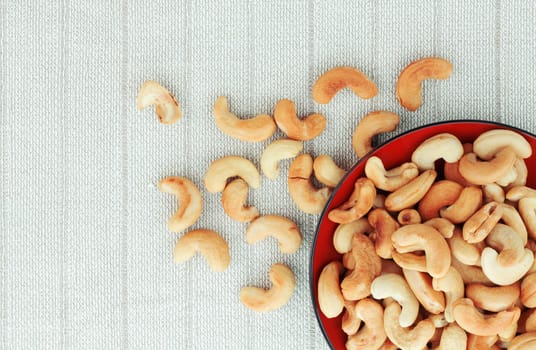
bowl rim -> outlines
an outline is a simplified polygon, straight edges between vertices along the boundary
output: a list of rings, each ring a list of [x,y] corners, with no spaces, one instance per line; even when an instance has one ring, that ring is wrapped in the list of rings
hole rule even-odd
[[[453,120],[435,122],[416,127],[401,133],[378,145],[357,161],[346,173],[333,190],[324,207],[320,215],[316,225],[309,261],[309,283],[311,299],[313,306],[315,317],[325,339],[330,348],[335,349],[328,336],[325,328],[320,318],[319,311],[315,301],[313,270],[313,264],[319,231],[321,222],[325,219],[327,209],[330,205],[335,195],[338,191],[341,185],[345,182],[347,177],[360,165],[362,161],[368,159],[370,154],[380,148],[388,145],[396,140],[409,134],[425,128],[439,125],[459,123],[478,123],[487,124],[510,129],[529,135],[536,138],[536,134],[518,127],[498,122],[485,120],[471,119],[457,119]]]

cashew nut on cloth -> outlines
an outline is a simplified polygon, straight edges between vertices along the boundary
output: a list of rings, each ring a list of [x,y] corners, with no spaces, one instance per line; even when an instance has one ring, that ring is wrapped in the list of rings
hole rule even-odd
[[[286,99],[284,99],[277,102],[274,111],[274,118],[277,125],[289,138],[302,141],[310,140],[316,137],[322,133],[326,126],[326,118],[320,114],[312,114],[303,119],[299,119],[297,115],[295,105],[293,101]]]
[[[399,124],[400,118],[397,114],[387,111],[374,111],[363,117],[355,129],[352,138],[352,145],[356,154],[361,158],[373,149],[372,142],[373,137],[381,133],[390,132],[395,130]]]
[[[215,231],[203,229],[197,229],[189,232],[182,236],[177,242],[174,249],[173,256],[176,263],[184,262],[189,260],[198,252],[204,256],[210,268],[214,271],[220,272],[226,270],[230,263],[229,247],[226,241],[217,233]]]
[[[155,81],[150,80],[145,82],[140,89],[136,100],[137,108],[141,110],[151,105],[155,105],[155,111],[159,121],[164,124],[172,124],[178,121],[182,115],[182,110],[175,98],[168,90]]]
[[[331,189],[327,187],[317,189],[311,182],[311,177],[313,173],[313,160],[311,156],[307,154],[301,154],[294,159],[289,168],[288,181],[288,188],[291,196],[294,202],[299,209],[306,213],[313,214],[317,214],[322,211],[331,193]]]
[[[272,179],[276,179],[279,174],[279,161],[295,157],[303,150],[303,144],[299,141],[285,139],[281,139],[273,142],[266,147],[262,154],[260,162],[262,171],[267,178]]]
[[[259,188],[261,181],[260,175],[255,165],[247,159],[237,156],[226,156],[218,159],[212,162],[205,174],[204,181],[205,186],[208,192],[214,193],[223,191],[229,178],[237,176],[241,178],[248,183],[249,186],[253,188]]]
[[[318,78],[313,87],[312,92],[313,99],[320,104],[328,104],[334,96],[342,89],[348,87],[359,97],[365,99],[369,99],[377,95],[378,91],[377,86],[360,71],[352,67],[340,66],[342,67],[336,67],[324,73]]]
[[[249,186],[244,180],[238,178],[227,184],[222,193],[222,205],[226,214],[234,220],[241,222],[249,222],[256,218],[260,215],[256,207],[252,206],[246,206]]]
[[[178,210],[168,219],[168,229],[173,232],[181,232],[196,223],[202,213],[203,205],[202,195],[197,187],[193,182],[186,178],[177,176],[170,176],[159,181],[158,188],[161,192],[172,194],[178,199]]]
[[[259,217],[250,223],[246,230],[246,241],[250,244],[256,243],[268,237],[274,237],[278,242],[279,248],[282,253],[291,254],[296,252],[300,247],[302,240],[302,235],[296,223],[289,219],[281,216],[273,215],[267,215]]]
[[[317,180],[321,183],[327,186],[332,188],[337,186],[337,185],[344,176],[347,171],[337,166],[337,165],[330,156],[326,155],[320,155],[314,159],[313,166],[314,174]]]

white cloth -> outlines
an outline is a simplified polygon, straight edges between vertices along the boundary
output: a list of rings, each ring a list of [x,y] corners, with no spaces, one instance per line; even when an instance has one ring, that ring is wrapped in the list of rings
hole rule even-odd
[[[305,144],[305,151],[314,155],[328,153],[342,166],[349,167],[357,160],[350,145],[352,131],[363,114],[379,108],[400,113],[402,120],[398,131],[379,137],[380,141],[417,126],[436,121],[465,118],[495,120],[536,132],[534,112],[536,108],[536,4],[531,1],[350,1],[216,1],[127,0],[119,1],[31,1],[5,0],[0,3],[0,347],[4,349],[327,349],[314,315],[309,288],[309,256],[318,216],[301,214],[290,200],[285,181],[289,162],[282,162],[282,174],[275,182],[263,178],[262,188],[250,192],[250,201],[264,214],[282,214],[299,222],[305,240],[297,255],[281,255],[273,239],[251,246],[244,241],[245,225],[234,222],[221,210],[220,195],[204,192],[204,214],[194,228],[209,228],[220,232],[229,242],[233,262],[225,273],[211,273],[201,257],[177,266],[172,261],[173,245],[180,235],[168,232],[165,224],[177,205],[173,197],[157,192],[156,183],[162,176],[179,175],[190,178],[202,188],[202,176],[211,161],[223,155],[242,155],[257,163],[267,142],[250,144],[229,138],[217,129],[210,111],[218,94],[228,96],[232,110],[242,117],[271,112],[278,98],[294,99],[300,115],[323,112],[329,121],[323,135]],[[400,70],[411,61],[434,54],[453,61],[454,72],[448,81],[426,81],[423,107],[413,114],[400,107],[395,96],[395,83]],[[287,306],[269,314],[257,314],[245,308],[237,299],[240,288],[246,285],[269,286],[268,269],[276,261],[289,264],[297,276],[297,290]],[[326,106],[312,102],[311,85],[323,71],[340,64],[358,67],[379,85],[379,96],[364,102],[348,91],[342,91]],[[153,110],[137,111],[134,102],[140,84],[147,79],[156,79],[173,92],[184,109],[184,117],[172,127],[157,123]]]

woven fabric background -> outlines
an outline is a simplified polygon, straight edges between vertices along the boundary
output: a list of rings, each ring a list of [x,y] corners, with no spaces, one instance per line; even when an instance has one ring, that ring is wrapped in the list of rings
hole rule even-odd
[[[201,256],[179,266],[172,262],[172,248],[180,235],[167,232],[166,221],[176,208],[176,201],[155,188],[159,179],[168,175],[186,176],[202,187],[202,176],[212,160],[225,155],[242,155],[257,163],[267,142],[250,144],[229,138],[217,129],[210,111],[217,96],[227,95],[233,111],[244,117],[271,112],[278,98],[294,99],[300,115],[323,112],[329,121],[323,135],[305,144],[304,151],[313,155],[328,154],[347,169],[357,160],[350,145],[352,131],[362,116],[375,109],[386,109],[402,115],[399,130],[379,137],[379,141],[426,123],[463,118],[495,120],[536,132],[536,4],[531,1],[430,1],[408,0],[347,1],[133,0],[111,1],[30,1],[4,0],[0,2],[0,349],[327,349],[314,315],[309,290],[309,255],[318,216],[301,214],[291,201],[285,185],[289,162],[282,162],[282,174],[275,182],[263,178],[262,188],[250,192],[250,200],[262,213],[284,215],[298,221],[304,236],[304,243],[296,255],[282,255],[273,239],[251,246],[244,242],[245,225],[234,222],[223,213],[219,194],[204,193],[204,214],[194,228],[209,228],[220,232],[229,243],[233,263],[225,273],[211,273]],[[449,81],[426,81],[423,107],[413,114],[401,108],[395,97],[395,83],[400,70],[411,61],[434,54],[452,60],[455,69]],[[269,286],[268,270],[276,261],[288,264],[296,274],[298,288],[287,306],[269,314],[255,314],[238,302],[239,288],[246,285]],[[311,85],[322,72],[338,64],[358,67],[379,85],[379,96],[364,102],[348,91],[343,91],[328,105],[316,105],[311,98]],[[138,87],[147,79],[156,79],[172,91],[183,106],[184,116],[176,125],[159,125],[152,109],[140,112],[134,107]],[[284,136],[280,131],[271,140]]]

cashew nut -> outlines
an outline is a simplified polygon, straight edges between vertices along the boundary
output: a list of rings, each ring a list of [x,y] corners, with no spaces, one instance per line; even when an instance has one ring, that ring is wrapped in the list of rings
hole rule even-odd
[[[387,111],[374,111],[364,116],[355,129],[352,138],[352,147],[360,159],[373,149],[372,144],[373,137],[379,134],[394,131],[399,124],[400,118],[397,114]]]
[[[503,213],[502,205],[496,202],[490,202],[483,206],[466,221],[463,226],[463,238],[469,243],[477,243],[483,241],[500,219]]]
[[[484,194],[484,202],[487,203],[493,201],[500,203],[503,203],[505,200],[505,196],[503,188],[495,183],[491,183],[489,184],[483,185],[482,187]]]
[[[176,263],[184,262],[189,260],[198,252],[204,256],[210,268],[214,271],[220,272],[226,270],[230,263],[229,247],[226,241],[217,233],[215,231],[203,229],[197,229],[189,232],[182,236],[177,242],[174,249],[173,256]]]
[[[429,190],[419,203],[418,210],[423,220],[430,220],[428,219],[439,217],[439,210],[452,204],[459,198],[463,188],[461,185],[453,181],[447,180],[441,180],[432,185]]]
[[[480,266],[480,259],[481,251],[476,245],[468,243],[463,239],[460,229],[456,228],[452,237],[448,239],[448,243],[450,247],[452,255],[458,260],[462,263],[466,265],[475,265]]]
[[[530,350],[536,348],[536,332],[530,332],[519,335],[511,340],[508,347],[508,350]]]
[[[383,209],[374,209],[368,213],[368,221],[370,225],[374,229],[376,233],[374,242],[376,251],[379,256],[385,259],[391,258],[393,247],[391,239],[391,236],[399,227],[398,223],[392,218],[388,212]]]
[[[312,114],[302,120],[299,119],[297,115],[295,105],[293,101],[287,99],[278,100],[274,110],[274,118],[277,125],[289,138],[302,141],[310,140],[316,137],[322,133],[326,126],[326,118],[320,114]]]
[[[504,176],[497,180],[496,179],[496,184],[503,187],[509,186],[511,184],[515,181],[518,175],[516,170],[514,166],[508,170]],[[517,160],[513,163],[517,162]]]
[[[343,267],[341,263],[337,261],[333,261],[324,267],[318,279],[318,301],[320,309],[327,318],[333,318],[338,316],[343,310],[345,304],[341,291],[339,278],[343,270]]]
[[[498,259],[499,255],[493,248],[487,247],[482,250],[481,260],[482,270],[487,277],[495,284],[503,286],[512,284],[521,279],[532,266],[534,259],[533,253],[530,249],[526,249],[520,262],[507,267],[500,265]]]
[[[427,273],[411,270],[403,269],[403,274],[410,288],[425,310],[433,314],[438,314],[444,312],[445,308],[445,299],[443,293],[434,290],[432,284],[432,278]]]
[[[401,314],[401,306],[397,303],[391,303],[384,309],[384,326],[387,336],[395,345],[404,350],[422,350],[434,334],[435,330],[434,323],[430,320],[425,320],[421,321],[412,329],[402,327],[399,323],[399,319]]]
[[[141,87],[136,100],[137,108],[142,110],[151,105],[155,105],[155,112],[160,122],[164,124],[172,124],[179,120],[182,115],[182,111],[174,96],[165,88],[155,81],[149,80],[150,81],[145,81]]]
[[[479,283],[467,284],[465,291],[466,297],[472,300],[476,307],[493,312],[499,312],[513,307],[517,302],[520,295],[520,283],[515,283],[508,286],[490,287]]]
[[[443,329],[439,346],[434,350],[445,350],[462,349],[466,349],[467,343],[467,335],[465,331],[455,323],[452,323]]]
[[[511,130],[495,129],[482,133],[473,143],[473,152],[480,158],[484,160],[488,160],[492,158],[503,148],[508,147],[512,147],[516,155],[521,158],[529,158],[532,153],[532,148],[526,139],[521,135]]]
[[[432,283],[433,287],[436,291],[440,291],[444,292],[446,300],[446,307],[444,313],[445,319],[449,322],[454,322],[454,316],[452,311],[453,303],[459,299],[464,297],[464,283],[462,278],[459,272],[454,268],[450,267],[446,275],[440,278],[433,278]]]
[[[460,159],[459,166],[460,174],[471,183],[479,185],[483,185],[495,182],[505,176],[516,161],[516,155],[512,147],[506,147],[499,150],[493,159],[486,161],[479,161],[475,153],[470,153],[466,154]]]
[[[404,209],[400,211],[397,217],[399,224],[403,225],[416,224],[420,224],[422,221],[421,217],[418,211],[417,210],[408,208],[409,209]]]
[[[343,315],[341,323],[341,327],[344,332],[348,335],[352,335],[358,332],[361,323],[361,319],[357,317],[356,312],[357,301],[344,301],[344,307],[345,309]]]
[[[416,164],[420,170],[434,169],[434,164],[436,160],[443,159],[447,162],[457,162],[463,156],[464,152],[463,146],[457,137],[448,133],[440,133],[426,140],[417,147],[413,153],[411,158],[412,162]]]
[[[345,170],[337,166],[331,157],[327,155],[320,155],[314,159],[313,167],[315,176],[318,181],[323,184],[329,187],[336,187],[337,185],[347,172]]]
[[[521,216],[524,222],[528,232],[528,234],[532,239],[536,239],[536,197],[526,197],[520,199],[518,203],[518,209]]]
[[[365,215],[372,207],[376,194],[376,190],[372,181],[366,178],[360,178],[355,182],[354,189],[348,200],[337,208],[331,210],[328,214],[328,218],[332,221],[338,223],[348,223],[357,220]]]
[[[390,170],[386,170],[381,159],[375,156],[371,156],[367,161],[365,167],[365,171],[366,177],[370,179],[378,189],[384,190],[390,192],[395,191],[409,182],[418,176],[419,172],[417,167],[414,163],[408,162]]]
[[[290,268],[283,264],[277,263],[272,266],[269,272],[269,277],[273,285],[273,287],[267,290],[262,288],[254,287],[243,287],[240,292],[240,301],[247,307],[258,312],[266,312],[278,309],[285,305],[290,299],[295,289],[295,278],[294,274]]]
[[[532,273],[525,276],[521,284],[521,301],[523,305],[529,308],[536,308],[536,273]]]
[[[370,298],[366,298],[361,300],[356,304],[355,311],[356,316],[363,321],[364,325],[357,333],[349,336],[346,345],[346,349],[350,350],[367,349],[378,349],[383,344],[386,339],[386,335],[383,327],[384,323],[384,312],[382,306],[377,302]]]
[[[314,187],[311,181],[311,176],[313,172],[313,160],[311,156],[307,154],[303,154],[296,157],[290,165],[288,179],[288,187],[291,197],[298,208],[306,213],[313,214],[317,214],[322,211],[331,193],[331,189],[326,187],[318,189]]]
[[[405,327],[411,326],[417,318],[419,310],[419,303],[404,278],[397,274],[391,273],[386,274],[382,274],[374,280],[371,286],[371,293],[374,299],[384,299],[390,297],[397,301],[400,305],[402,309],[399,320],[400,326]]]
[[[464,264],[457,259],[453,254],[452,256],[451,263],[452,267],[456,268],[462,277],[465,284],[475,283],[479,283],[487,285],[491,285],[493,284],[483,272],[481,268],[477,266],[473,266]]]
[[[454,235],[455,225],[448,220],[443,218],[431,218],[422,224],[430,226],[434,228],[445,238],[450,238]]]
[[[392,252],[392,257],[396,264],[402,268],[409,270],[413,270],[423,272],[427,272],[426,257],[410,253],[406,253],[402,254],[395,251]]]
[[[239,178],[238,178],[227,184],[222,193],[222,206],[227,215],[233,219],[240,222],[250,222],[259,216],[259,212],[255,206],[247,206],[245,205],[247,198],[249,187],[245,181]]]
[[[370,232],[372,228],[366,218],[360,218],[362,219],[345,224],[339,224],[335,230],[333,237],[333,244],[335,249],[338,253],[343,254],[351,251],[352,245],[352,238],[355,233],[365,234]]]
[[[448,78],[452,72],[453,68],[452,64],[448,61],[444,59],[435,57],[428,57],[411,63],[401,72],[398,78],[396,89],[396,95],[401,105],[410,111],[415,111],[423,104],[422,95],[422,81],[428,79],[439,79],[444,80]]]
[[[356,95],[364,99],[369,99],[377,95],[378,91],[377,86],[360,71],[352,67],[340,66],[342,67],[336,67],[324,73],[318,78],[313,87],[312,92],[313,99],[320,104],[327,104],[338,92],[340,90],[346,87],[350,88]]]
[[[214,104],[213,113],[217,127],[224,133],[234,138],[244,141],[254,142],[259,141],[263,141],[271,137],[276,132],[276,125],[272,117],[266,114],[256,115],[258,116],[248,119],[240,119],[230,111],[228,101],[226,97],[220,95]]]
[[[497,263],[502,266],[507,267],[511,266],[520,262],[524,255],[524,244],[520,236],[510,227],[506,225],[498,223],[495,226],[487,237],[486,242],[489,246],[500,251],[497,259]]]
[[[514,168],[516,172],[517,176],[515,180],[513,181],[511,185],[516,186],[523,186],[526,184],[528,176],[528,170],[525,161],[521,158],[517,158],[515,163],[514,164]]]
[[[282,253],[291,254],[296,252],[300,247],[302,240],[302,236],[298,227],[295,222],[282,216],[272,215],[265,215],[256,219],[250,223],[246,230],[246,241],[250,244],[256,243],[270,236],[278,240],[279,248]]]
[[[259,188],[261,181],[260,175],[257,169],[253,163],[247,159],[237,156],[227,156],[213,161],[207,170],[204,179],[205,186],[208,192],[222,192],[226,185],[227,180],[232,177],[238,176],[245,180],[248,184],[250,186],[254,188]]]
[[[536,197],[536,190],[526,186],[514,186],[507,192],[506,197],[507,199],[511,201],[516,202],[525,197]]]
[[[469,333],[467,340],[467,350],[496,350],[496,347],[494,345],[498,339],[498,335],[486,336],[479,336]]]
[[[279,161],[285,159],[294,158],[303,150],[303,142],[286,139],[281,139],[273,142],[266,147],[262,154],[260,163],[262,171],[267,178],[272,179],[276,179],[279,174]]]
[[[466,221],[482,206],[482,191],[480,188],[473,186],[463,188],[458,197],[449,207],[440,210],[440,216],[447,219],[454,224],[458,224]]]
[[[520,237],[522,241],[524,246],[527,244],[528,235],[526,227],[519,213],[513,206],[502,203],[503,214],[501,219],[506,225],[510,226],[513,230],[517,232]]]
[[[474,305],[471,299],[461,298],[454,302],[453,307],[453,314],[455,319],[459,326],[469,333],[470,333],[480,336],[491,336],[499,334],[503,330],[519,319],[520,315],[520,309],[516,307],[493,314],[485,315],[480,312]]]
[[[399,211],[411,207],[423,198],[433,183],[437,175],[437,172],[433,170],[426,170],[417,177],[411,180],[410,182],[391,193],[386,197],[385,206],[388,211]]]
[[[201,194],[199,190],[195,184],[187,178],[176,176],[170,176],[159,181],[158,185],[158,189],[163,192],[175,195],[178,201],[178,209],[173,216],[170,217],[168,221],[168,229],[173,232],[181,232],[196,223],[202,212],[203,202]]]

